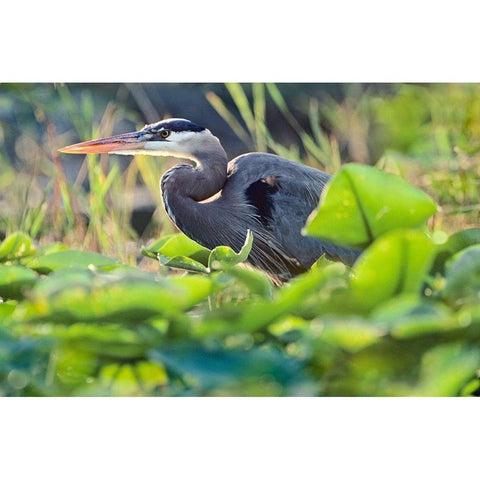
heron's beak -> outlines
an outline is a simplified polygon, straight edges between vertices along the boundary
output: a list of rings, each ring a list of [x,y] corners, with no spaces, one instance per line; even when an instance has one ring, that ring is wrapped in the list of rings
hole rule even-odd
[[[145,135],[143,132],[132,132],[103,138],[97,140],[93,140],[75,144],[59,149],[59,151],[63,153],[80,154],[103,153],[110,153],[132,151],[138,150],[143,148],[146,142]]]

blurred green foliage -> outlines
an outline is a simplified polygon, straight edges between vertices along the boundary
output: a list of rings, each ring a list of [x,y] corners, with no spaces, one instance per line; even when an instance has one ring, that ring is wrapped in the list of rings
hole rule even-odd
[[[151,273],[90,251],[36,249],[26,234],[12,233],[0,246],[3,264],[0,268],[0,291],[4,300],[0,310],[1,353],[4,360],[1,392],[8,395],[454,395],[478,393],[480,314],[480,244],[459,241],[463,238],[478,239],[468,229],[438,243],[421,222],[416,229],[404,228],[403,206],[426,202],[426,198],[398,177],[392,188],[398,193],[399,216],[375,216],[377,235],[370,237],[363,253],[352,269],[321,258],[310,271],[277,289],[263,273],[243,267],[254,239],[248,231],[243,249],[237,253],[224,246],[209,252],[181,234],[171,235],[142,250],[144,255],[160,264],[160,272]],[[391,181],[391,175],[368,166],[357,170],[346,166],[337,176],[349,172],[351,183],[332,181],[308,227],[310,233],[331,239],[323,229],[315,230],[324,208],[348,196],[360,183],[381,185]],[[333,232],[337,242],[348,244],[351,238],[348,228]],[[341,214],[347,223],[359,214],[356,207]],[[360,196],[357,207],[366,209],[365,220],[371,212]],[[165,268],[185,273],[181,275],[166,275]]]
[[[353,268],[321,258],[308,272],[277,288],[265,274],[244,266],[253,238],[247,231],[243,249],[239,253],[221,245],[211,252],[174,230],[162,212],[157,183],[169,161],[136,157],[126,164],[115,158],[88,156],[71,177],[55,150],[73,141],[108,135],[123,122],[141,127],[141,114],[127,102],[129,88],[117,85],[115,97],[108,100],[93,86],[75,90],[65,85],[13,85],[0,87],[0,184],[4,208],[0,214],[0,227],[5,237],[0,246],[0,395],[476,395],[480,394],[480,245],[479,220],[480,85],[344,85],[342,95],[315,95],[280,84],[225,85],[226,95],[208,92],[207,100],[249,149],[269,151],[336,173],[306,227],[306,234],[365,249]],[[135,187],[144,186],[158,206],[144,234],[137,234],[131,225]],[[280,140],[271,119],[274,112],[275,123],[284,122],[286,135]],[[30,118],[18,132],[11,118]]]

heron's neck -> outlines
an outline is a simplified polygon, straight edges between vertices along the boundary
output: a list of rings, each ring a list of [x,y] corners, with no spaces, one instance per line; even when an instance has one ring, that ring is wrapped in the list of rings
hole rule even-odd
[[[222,189],[226,181],[228,160],[226,154],[216,138],[218,145],[206,151],[195,152],[195,158],[198,162],[196,168],[186,164],[176,165],[165,173],[161,181],[162,196],[166,211],[175,224],[188,236],[205,246],[212,249],[215,245],[207,245],[208,229],[216,228],[215,220],[218,216],[214,210],[219,208],[215,201],[199,203],[212,197]]]

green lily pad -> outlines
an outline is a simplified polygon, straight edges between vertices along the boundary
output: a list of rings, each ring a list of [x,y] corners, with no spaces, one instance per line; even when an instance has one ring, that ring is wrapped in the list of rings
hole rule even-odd
[[[423,355],[420,376],[420,380],[417,389],[416,395],[439,396],[454,396],[459,394],[462,389],[468,382],[472,380],[476,372],[480,366],[480,349],[469,347],[460,343],[454,343],[452,344],[435,346]]]
[[[177,257],[187,258],[187,257],[193,260],[197,263],[203,264],[206,267],[208,263],[208,258],[210,254],[210,250],[200,245],[182,233],[179,234],[169,235],[156,242],[148,248],[144,248],[142,251],[143,254],[152,258],[168,258],[173,259]],[[163,264],[167,264],[164,260]]]
[[[168,236],[160,240],[147,249],[142,249],[142,254],[151,258],[156,258],[163,265],[172,268],[180,269],[198,273],[209,273],[214,270],[224,270],[244,261],[247,259],[253,244],[253,234],[248,230],[245,242],[238,254],[228,246],[219,246],[212,250],[205,248],[182,234]]]
[[[43,337],[61,341],[63,346],[67,346],[81,352],[86,352],[100,357],[123,358],[131,359],[144,356],[149,347],[149,343],[145,342],[137,332],[130,328],[127,328],[122,325],[114,324],[84,323],[76,322],[71,324],[51,323],[43,323],[39,325],[37,329],[32,325],[29,330],[35,333],[40,332]],[[157,340],[152,337],[152,341]]]
[[[325,342],[350,352],[356,352],[373,344],[379,340],[385,332],[380,326],[367,321],[360,317],[353,316],[345,318],[333,318],[319,321],[318,319],[312,323],[312,330],[320,330],[320,334],[318,338],[321,343]]]
[[[61,250],[42,256],[33,258],[27,265],[30,268],[42,274],[47,274],[51,272],[62,268],[77,267],[82,267],[87,268],[91,266],[100,267],[117,264],[121,263],[117,260],[95,252],[72,250]]]
[[[360,248],[366,247],[382,235],[391,230],[401,228],[415,228],[423,225],[428,218],[436,212],[437,207],[431,198],[399,177],[368,166],[353,164],[348,164],[329,183],[323,193],[319,207],[311,216],[305,229],[307,235],[324,238],[335,243]]]
[[[178,269],[199,273],[208,273],[209,271],[207,267],[201,263],[190,258],[186,256],[176,256],[172,258],[158,254],[157,258],[162,265]]]
[[[27,268],[20,266],[14,266],[0,265],[0,297],[11,299],[19,299],[23,298],[23,292],[34,285],[38,279],[38,275],[33,271]]]
[[[0,304],[0,318],[4,318],[9,317],[13,314],[17,305],[18,304],[14,301],[9,301],[1,303]]]
[[[411,230],[396,230],[381,237],[365,251],[357,261],[351,273],[351,280],[350,284],[353,298],[360,311],[368,311],[377,305],[397,295],[408,293],[418,293],[424,281],[433,261],[434,245],[431,239],[421,231]]]
[[[435,334],[462,328],[462,323],[458,321],[453,311],[444,304],[430,300],[429,301],[421,299],[419,295],[411,294],[405,294],[396,297],[382,304],[372,312],[371,317],[373,321],[386,327],[394,338],[400,338],[404,339]]]
[[[480,245],[474,245],[462,250],[453,256],[446,266],[446,282],[441,295],[452,305],[456,307],[470,303],[475,304],[480,302]]]
[[[166,366],[170,370],[200,383],[203,388],[208,389],[218,387],[230,387],[247,379],[253,379],[258,382],[265,381],[267,376],[270,381],[274,380],[284,386],[297,383],[303,379],[303,375],[300,369],[300,362],[274,349],[257,347],[246,350],[226,350],[215,348],[207,348],[200,344],[194,344],[185,342],[163,348],[152,350],[149,355],[151,360]]]
[[[217,316],[199,324],[196,328],[196,332],[201,338],[240,333],[251,333],[267,327],[282,316],[287,314],[300,315],[304,308],[308,308],[311,301],[318,302],[324,294],[328,298],[333,289],[343,286],[346,282],[346,270],[344,265],[334,262],[329,266],[322,269],[318,268],[295,278],[282,288],[275,291],[272,299],[265,298],[243,303],[235,312],[234,318],[229,318],[226,312],[221,311],[221,315]]]
[[[217,270],[227,268],[246,261],[253,245],[253,236],[252,231],[248,230],[244,244],[239,252],[237,253],[229,247],[225,246],[219,246],[212,250],[208,259],[208,265],[211,270]]]
[[[39,283],[38,287],[32,290],[29,301],[23,302],[15,312],[19,319],[25,321],[66,323],[83,322],[94,322],[135,323],[160,315],[170,315],[174,317],[183,311],[187,310],[212,294],[214,286],[210,278],[193,276],[181,278],[170,278],[159,281],[149,280],[136,276],[119,278],[115,273],[99,273],[77,270],[57,271]]]
[[[473,228],[460,231],[453,234],[448,238],[447,242],[440,247],[434,263],[433,271],[443,273],[445,264],[449,258],[458,252],[468,247],[476,244],[480,244],[480,228]]]
[[[268,297],[272,294],[273,285],[269,278],[264,274],[259,271],[245,269],[234,266],[225,270],[225,275],[232,277],[240,282],[248,288],[250,292],[264,297]]]

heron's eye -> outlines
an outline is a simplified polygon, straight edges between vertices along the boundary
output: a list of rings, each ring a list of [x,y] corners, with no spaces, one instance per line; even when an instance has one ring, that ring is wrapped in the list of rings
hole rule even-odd
[[[162,130],[160,133],[163,138],[167,138],[170,134],[170,131],[168,130]]]

